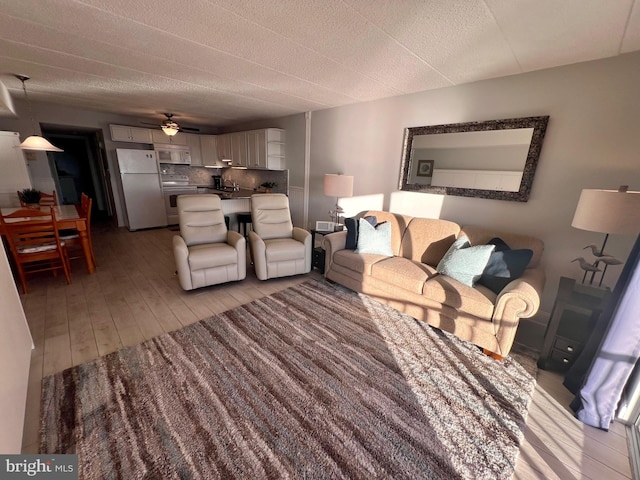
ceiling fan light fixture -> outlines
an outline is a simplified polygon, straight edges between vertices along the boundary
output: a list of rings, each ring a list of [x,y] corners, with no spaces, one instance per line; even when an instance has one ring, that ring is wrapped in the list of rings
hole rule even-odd
[[[63,150],[53,145],[45,138],[34,134],[26,138],[18,147],[23,150],[42,151],[63,152]],[[14,76],[22,82],[23,89],[25,97],[25,101],[28,107],[33,127],[34,132],[37,131],[35,119],[27,93],[25,82],[31,78],[24,75],[14,74]]]
[[[177,124],[173,123],[174,124],[168,124],[162,125],[162,129],[165,134],[169,136],[173,136],[177,134],[179,132],[179,128]]]

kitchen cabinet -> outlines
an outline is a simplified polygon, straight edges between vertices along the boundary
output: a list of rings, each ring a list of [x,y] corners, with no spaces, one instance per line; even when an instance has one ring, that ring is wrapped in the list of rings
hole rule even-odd
[[[201,144],[200,135],[195,134],[191,134],[185,133],[186,138],[188,147],[189,147],[191,159],[191,166],[204,166],[203,159],[201,148]]]
[[[247,167],[247,132],[243,131],[241,132],[235,132],[230,134],[231,138],[231,153],[232,165],[235,166]]]
[[[218,155],[218,159],[221,161],[225,159],[232,159],[231,144],[231,134],[223,134],[217,136],[216,141],[216,147]]]
[[[198,135],[200,139],[201,152],[202,158],[202,165],[207,166],[215,166],[220,167],[224,166],[220,159],[218,155],[217,144],[218,144],[216,135]]]
[[[247,166],[250,168],[260,168],[276,170],[284,168],[284,130],[272,128],[267,129],[247,131]]]
[[[253,168],[267,168],[266,147],[266,134],[265,130],[247,131],[247,151],[248,167]]]
[[[169,136],[164,133],[160,128],[151,130],[152,143],[157,144],[171,144],[175,145],[188,146],[187,137],[189,135],[183,132],[179,132],[173,136]]]
[[[117,125],[110,125],[111,141],[127,142],[151,144],[152,140],[151,130],[145,128]]]

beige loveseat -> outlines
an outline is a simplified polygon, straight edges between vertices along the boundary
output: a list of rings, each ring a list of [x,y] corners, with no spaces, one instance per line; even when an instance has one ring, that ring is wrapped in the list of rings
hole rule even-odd
[[[347,231],[339,232],[324,236],[326,255],[325,277],[358,292],[364,293],[409,315],[475,344],[498,356],[506,356],[511,349],[520,319],[532,317],[538,310],[546,276],[539,264],[544,246],[541,240],[528,236],[489,230],[477,227],[462,227],[450,221],[414,217],[379,211],[360,212],[359,217],[376,215],[378,223],[387,221],[392,223],[392,257],[373,254],[359,254],[345,248]],[[454,241],[465,234],[473,245],[483,245],[496,236],[505,241],[511,249],[532,249],[533,255],[523,275],[512,281],[498,294],[479,284],[471,287],[436,272],[436,267]]]

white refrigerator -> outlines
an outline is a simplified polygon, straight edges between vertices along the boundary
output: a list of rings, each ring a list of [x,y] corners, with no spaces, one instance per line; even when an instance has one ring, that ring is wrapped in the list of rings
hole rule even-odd
[[[155,152],[150,150],[116,149],[117,158],[125,207],[125,222],[130,231],[141,229],[167,226],[166,212],[157,161]]]

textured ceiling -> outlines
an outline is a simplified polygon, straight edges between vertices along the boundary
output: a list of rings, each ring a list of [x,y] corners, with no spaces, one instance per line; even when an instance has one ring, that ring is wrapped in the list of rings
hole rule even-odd
[[[327,108],[618,55],[640,49],[640,0],[202,0],[0,0],[0,78],[14,97],[23,95],[19,81],[7,74],[18,73],[32,77],[27,86],[30,97],[41,101],[162,120],[161,112],[173,112],[183,124],[222,126]]]

